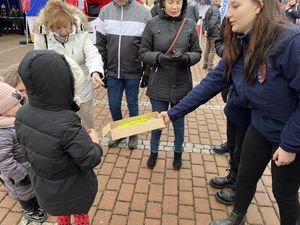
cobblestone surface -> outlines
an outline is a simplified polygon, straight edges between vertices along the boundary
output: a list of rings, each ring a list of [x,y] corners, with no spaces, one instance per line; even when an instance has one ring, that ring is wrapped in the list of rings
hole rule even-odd
[[[173,171],[172,166],[173,155],[172,150],[174,138],[172,125],[163,130],[158,161],[156,166],[151,172],[146,166],[146,162],[149,155],[150,139],[150,133],[139,134],[139,144],[137,150],[131,151],[127,149],[127,141],[122,142],[119,147],[108,149],[107,144],[108,138],[104,137],[101,141],[104,151],[102,162],[95,170],[99,181],[99,190],[89,214],[93,225],[143,225],[206,225],[213,220],[223,218],[233,209],[216,202],[214,195],[218,190],[208,186],[208,180],[215,176],[226,176],[228,165],[228,155],[213,155],[212,147],[226,141],[226,125],[223,113],[224,103],[219,95],[197,109],[185,118],[185,152],[183,156],[183,165],[181,171]],[[257,191],[247,214],[247,225],[279,225],[278,214],[278,209],[271,190],[271,174],[269,166],[257,186]],[[18,35],[5,35],[0,38],[0,74],[16,68],[18,64],[26,52],[32,49],[32,46],[19,46],[19,40],[23,37]],[[38,223],[31,223],[23,218],[20,205],[6,194],[3,184],[0,188],[0,225],[33,225]],[[112,120],[107,103],[106,89],[97,90],[95,101],[95,112],[96,128],[100,136],[103,126]],[[150,112],[151,108],[144,89],[140,89],[139,98],[140,114]],[[194,84],[196,85],[206,74],[202,69],[202,61],[192,68]],[[48,220],[43,225],[55,224],[55,217],[49,216]],[[128,117],[125,99],[122,105],[124,116]]]

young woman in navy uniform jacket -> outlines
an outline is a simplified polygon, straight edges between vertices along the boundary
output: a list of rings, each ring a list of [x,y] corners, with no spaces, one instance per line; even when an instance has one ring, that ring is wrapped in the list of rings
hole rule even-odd
[[[280,225],[296,225],[299,217],[299,206],[298,193],[300,181],[300,159],[299,155],[300,147],[300,28],[286,22],[281,18],[278,2],[273,0],[230,0],[227,16],[227,25],[225,29],[225,37],[224,56],[215,69],[209,73],[207,77],[173,108],[166,112],[162,112],[165,122],[172,121],[187,114],[206,102],[225,88],[233,84],[241,100],[252,109],[251,122],[244,141],[242,152],[238,178],[236,199],[232,213],[226,219],[213,222],[209,225],[244,225],[246,212],[254,196],[257,183],[271,159],[272,184],[274,196],[279,206],[280,220]]]

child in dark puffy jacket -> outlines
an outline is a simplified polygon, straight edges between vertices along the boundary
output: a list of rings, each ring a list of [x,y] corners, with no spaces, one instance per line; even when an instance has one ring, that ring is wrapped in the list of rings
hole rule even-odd
[[[47,218],[47,214],[43,211],[39,209],[39,205],[33,191],[29,175],[29,164],[24,157],[21,147],[17,141],[14,126],[15,116],[21,105],[22,96],[18,91],[7,84],[0,81],[0,170],[2,178],[9,195],[13,198],[18,200],[24,210],[24,216],[29,220],[39,222],[44,222]]]
[[[99,144],[99,138],[97,132],[92,129],[87,130],[82,127],[81,120],[77,113],[81,101],[80,94],[81,89],[84,79],[84,75],[78,64],[72,59],[49,50],[37,50],[28,52],[20,64],[18,71],[27,91],[29,103],[23,106],[17,113],[15,122],[17,138],[19,142],[24,149],[25,155],[30,164],[30,175],[34,191],[41,207],[51,215],[57,216],[57,225],[70,225],[71,215],[74,215],[74,224],[79,225],[90,225],[88,213],[93,203],[98,190],[98,183],[96,175],[92,169],[101,163],[102,150]]]

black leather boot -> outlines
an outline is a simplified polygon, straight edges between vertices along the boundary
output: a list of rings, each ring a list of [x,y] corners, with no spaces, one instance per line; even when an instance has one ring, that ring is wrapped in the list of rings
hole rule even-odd
[[[238,215],[237,213],[233,212],[229,215],[229,217],[228,218],[221,220],[214,221],[209,224],[210,225],[245,225],[245,221],[246,221],[245,215]]]
[[[213,149],[214,152],[218,154],[222,154],[230,152],[229,151],[229,149],[227,147],[227,143],[224,143],[219,146],[215,146]]]
[[[210,180],[209,183],[212,187],[220,189],[227,188],[235,188],[236,184],[237,174],[235,171],[231,170],[230,170],[229,174],[225,177],[215,177]]]
[[[149,169],[153,169],[156,164],[157,159],[158,155],[158,153],[153,153],[151,152],[147,162],[147,166]]]
[[[235,201],[236,193],[235,191],[230,191],[220,190],[222,191],[218,191],[215,196],[217,201],[223,204],[228,205],[233,205]]]
[[[180,170],[182,163],[182,153],[178,153],[174,152],[173,168],[175,170]]]

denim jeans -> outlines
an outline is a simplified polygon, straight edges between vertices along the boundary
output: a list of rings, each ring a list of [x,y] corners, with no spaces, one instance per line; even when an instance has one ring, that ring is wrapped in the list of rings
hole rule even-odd
[[[177,119],[177,120],[172,122],[174,130],[174,137],[175,135],[174,144],[174,151],[180,154],[183,150],[184,134],[184,117],[182,117]],[[162,131],[161,129],[157,129],[152,131],[151,134],[150,148],[152,153],[158,153],[159,144]],[[156,111],[160,112],[163,111],[167,111],[170,104],[172,108],[173,106],[174,108],[175,104],[171,104],[168,102],[157,100],[150,98],[150,100],[152,107],[152,112]]]
[[[130,117],[139,115],[138,114],[138,104],[139,84],[140,80],[138,79],[118,79],[111,76],[107,76],[107,82],[108,98],[110,111],[114,122],[115,121],[122,119],[121,104],[123,93],[125,89],[125,91],[126,99]]]

